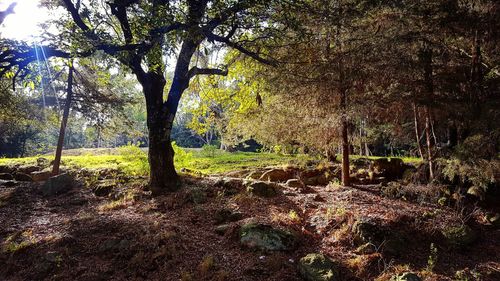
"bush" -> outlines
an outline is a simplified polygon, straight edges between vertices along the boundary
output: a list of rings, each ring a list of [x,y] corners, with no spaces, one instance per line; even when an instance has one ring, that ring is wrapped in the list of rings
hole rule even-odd
[[[149,165],[148,158],[145,152],[140,149],[138,145],[129,144],[118,148],[118,153],[122,156],[125,163],[120,163],[119,167],[127,174],[138,175],[147,175],[149,172]]]
[[[479,135],[469,136],[461,145],[456,146],[450,159],[443,161],[442,173],[449,181],[454,182],[458,181],[465,187],[474,186],[479,187],[486,191],[488,187],[498,184],[500,173],[500,161],[497,156],[496,144],[497,140],[492,136]]]
[[[209,145],[205,144],[204,146],[203,144],[202,151],[203,155],[210,157],[215,157],[217,153],[219,150],[217,146],[213,145]]]
[[[177,145],[176,142],[172,142],[172,146],[175,154],[174,158],[175,164],[177,167],[182,166],[188,166],[192,160],[192,153],[188,152],[187,152],[182,148]]]

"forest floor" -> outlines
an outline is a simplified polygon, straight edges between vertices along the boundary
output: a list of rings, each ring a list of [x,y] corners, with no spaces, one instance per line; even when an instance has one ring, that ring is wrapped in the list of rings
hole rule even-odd
[[[143,190],[147,180],[140,176],[125,181],[118,195],[99,197],[82,184],[61,195],[47,198],[40,193],[40,183],[23,183],[13,187],[0,187],[0,280],[254,280],[301,280],[296,267],[299,259],[309,253],[318,252],[326,254],[341,265],[341,280],[389,280],[394,274],[406,271],[415,272],[425,280],[500,280],[500,231],[484,224],[483,213],[477,209],[468,213],[449,206],[391,198],[382,195],[378,185],[343,187],[331,184],[327,186],[314,186],[302,191],[284,186],[277,197],[263,198],[249,194],[243,189],[232,195],[227,195],[215,178],[197,178],[185,176],[181,191],[153,198]],[[292,251],[262,252],[241,247],[238,235],[238,227],[250,222],[258,222],[293,231],[299,238],[298,246]],[[402,241],[396,252],[384,250],[384,245],[377,245],[375,252],[364,254],[359,252],[352,234],[352,225],[361,218],[370,220]],[[466,221],[477,234],[475,242],[463,247],[455,247],[448,245],[440,231],[453,225],[461,225]],[[219,210],[227,208],[241,212],[243,216],[240,221],[232,222],[224,234],[218,234],[214,216]]]

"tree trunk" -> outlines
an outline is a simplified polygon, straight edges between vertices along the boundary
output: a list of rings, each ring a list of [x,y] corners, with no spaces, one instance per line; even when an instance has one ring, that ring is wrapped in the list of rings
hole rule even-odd
[[[149,188],[155,196],[163,193],[176,191],[179,187],[179,179],[174,166],[174,151],[171,143],[171,139],[170,135],[173,124],[174,115],[170,114],[164,105],[163,98],[164,87],[166,82],[162,74],[150,72],[143,76],[141,82],[143,86],[144,94],[146,98],[147,116],[147,121],[149,140],[149,144],[148,157],[150,169],[150,173]]]
[[[424,85],[426,100],[432,101],[433,97],[433,68],[432,64],[433,56],[433,52],[431,48],[427,46],[425,46],[421,53],[421,58],[423,65],[424,75]],[[432,181],[434,178],[434,160],[433,158],[434,154],[433,150],[432,133],[432,117],[430,108],[429,104],[424,105],[425,123],[425,129],[427,149],[427,158],[429,165],[429,179]]]
[[[419,119],[418,108],[415,102],[413,102],[414,120],[415,129],[415,133],[418,151],[420,158],[424,159],[423,151],[421,143],[420,133],[421,131]]]
[[[70,62],[68,77],[67,86],[67,91],[65,107],[63,113],[63,117],[61,123],[57,146],[52,172],[52,176],[58,175],[60,171],[60,163],[62,154],[62,150],[64,142],[64,138],[68,119],[70,110],[73,93],[73,61]]]
[[[428,106],[424,106],[425,116],[425,128],[426,136],[427,150],[427,154],[429,166],[429,177],[431,181],[434,177],[434,166],[433,151],[433,147],[431,131],[431,117],[430,110]]]

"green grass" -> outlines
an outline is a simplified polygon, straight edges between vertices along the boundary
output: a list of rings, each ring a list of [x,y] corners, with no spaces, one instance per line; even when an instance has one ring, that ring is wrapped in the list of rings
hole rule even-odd
[[[297,165],[304,165],[306,161],[314,159],[313,157],[305,155],[283,155],[272,153],[237,152],[231,153],[218,150],[214,153],[208,153],[200,149],[182,149],[174,146],[176,151],[175,165],[178,170],[184,168],[206,174],[215,174],[238,170],[259,168],[270,166]],[[75,153],[71,150],[63,152],[62,163],[62,167],[75,168],[100,169],[105,168],[118,169],[132,175],[148,175],[148,169],[147,154],[142,150],[133,146],[127,146],[114,149],[105,149],[109,154],[103,154],[103,149],[97,150],[95,154],[93,150],[89,149],[84,150],[86,153]],[[5,164],[35,164],[37,159],[41,156],[33,156],[35,157],[17,158],[0,158],[0,165]],[[419,158],[402,158],[405,163],[417,163],[421,161]],[[351,155],[351,159],[356,159],[362,156]],[[51,161],[55,157],[43,155]],[[376,159],[382,157],[370,156],[369,159]]]

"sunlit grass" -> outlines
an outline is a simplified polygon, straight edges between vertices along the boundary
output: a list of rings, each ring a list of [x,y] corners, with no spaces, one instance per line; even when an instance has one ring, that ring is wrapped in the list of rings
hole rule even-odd
[[[175,163],[178,170],[183,168],[204,174],[216,174],[239,170],[261,168],[271,166],[277,166],[296,165],[303,166],[309,160],[315,159],[314,157],[306,155],[284,155],[272,153],[236,152],[232,152],[218,151],[214,154],[208,154],[196,149],[183,149],[177,148]],[[143,151],[136,147],[130,146],[126,146],[116,149],[107,149],[108,154],[104,154],[102,149],[93,154],[91,149],[87,149],[83,154],[76,155],[72,150],[68,151],[69,156],[63,156],[61,166],[68,168],[104,169],[104,168],[121,170],[128,174],[135,175],[148,175],[148,167],[147,154]],[[40,156],[32,156],[34,157],[16,158],[0,158],[0,165],[5,164],[36,164],[37,160]],[[416,164],[422,161],[418,158],[403,157],[403,162]],[[51,162],[55,158],[52,156],[42,156]],[[351,155],[351,159],[357,159],[366,156]],[[377,159],[383,157],[369,156],[368,159]]]

